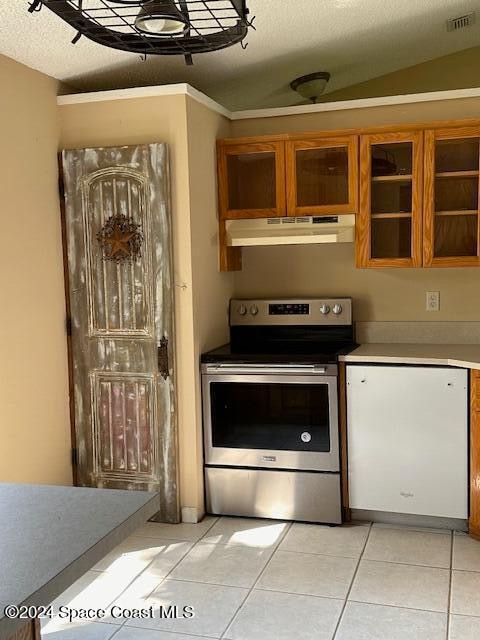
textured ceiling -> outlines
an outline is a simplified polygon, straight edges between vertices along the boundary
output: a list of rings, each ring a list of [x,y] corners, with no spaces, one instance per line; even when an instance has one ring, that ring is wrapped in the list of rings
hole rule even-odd
[[[108,49],[83,38],[75,45],[70,44],[76,32],[47,9],[32,15],[27,12],[29,0],[0,0],[0,53],[57,78],[82,91],[182,82],[187,82],[206,93],[227,107],[237,109],[267,106],[280,106],[298,103],[300,98],[287,87],[293,78],[318,70],[328,70],[332,75],[327,91],[334,91],[400,69],[480,44],[480,14],[475,25],[459,32],[447,33],[445,23],[447,19],[475,10],[479,3],[470,0],[247,0],[257,29],[248,35],[248,47],[245,51],[238,45],[220,52],[195,56],[193,67],[187,67],[181,57],[151,57],[143,63],[139,56]]]

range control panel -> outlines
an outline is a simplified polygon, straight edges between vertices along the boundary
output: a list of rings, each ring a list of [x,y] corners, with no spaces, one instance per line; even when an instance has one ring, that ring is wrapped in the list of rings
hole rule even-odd
[[[250,325],[352,325],[352,302],[350,298],[330,298],[328,299],[299,299],[277,300],[245,299],[235,299],[230,301],[230,326]]]
[[[310,305],[305,303],[295,304],[285,303],[281,304],[276,303],[272,304],[269,304],[269,315],[308,315],[310,311]]]

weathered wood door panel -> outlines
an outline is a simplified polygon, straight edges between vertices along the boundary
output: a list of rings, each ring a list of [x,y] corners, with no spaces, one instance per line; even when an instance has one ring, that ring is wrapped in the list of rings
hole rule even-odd
[[[153,144],[133,147],[73,150],[62,152],[65,195],[65,213],[72,336],[71,341],[72,354],[77,462],[77,484],[88,486],[160,491],[162,505],[158,520],[178,521],[177,462],[177,443],[174,413],[173,358],[173,303],[170,238],[168,161],[166,144]]]

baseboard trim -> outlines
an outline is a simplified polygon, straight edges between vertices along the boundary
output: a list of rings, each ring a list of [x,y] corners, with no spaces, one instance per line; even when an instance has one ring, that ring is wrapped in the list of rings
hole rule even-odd
[[[468,532],[468,521],[462,519],[411,514],[365,510],[355,509],[351,509],[351,514],[352,520],[366,521],[385,524],[412,527],[430,528],[439,529],[447,529]]]
[[[196,507],[181,507],[181,519],[182,523],[186,523],[195,524],[199,522],[203,519],[204,515],[204,511]]]

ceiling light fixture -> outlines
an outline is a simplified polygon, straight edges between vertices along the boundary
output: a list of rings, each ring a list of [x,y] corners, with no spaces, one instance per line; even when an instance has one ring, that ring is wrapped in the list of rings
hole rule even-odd
[[[29,12],[34,12],[45,6],[78,31],[72,42],[76,43],[82,35],[97,43],[116,49],[140,54],[144,57],[151,55],[184,55],[188,65],[192,63],[192,55],[220,50],[238,43],[246,49],[244,41],[250,27],[254,28],[245,0],[41,0],[30,0]]]
[[[297,78],[291,82],[290,87],[304,98],[310,100],[314,105],[317,100],[323,93],[330,78],[330,73],[321,71],[313,73]]]
[[[135,27],[140,31],[148,35],[165,36],[176,36],[184,34],[188,29],[188,17],[179,10],[173,0],[152,0],[154,1],[144,3],[135,21]]]

